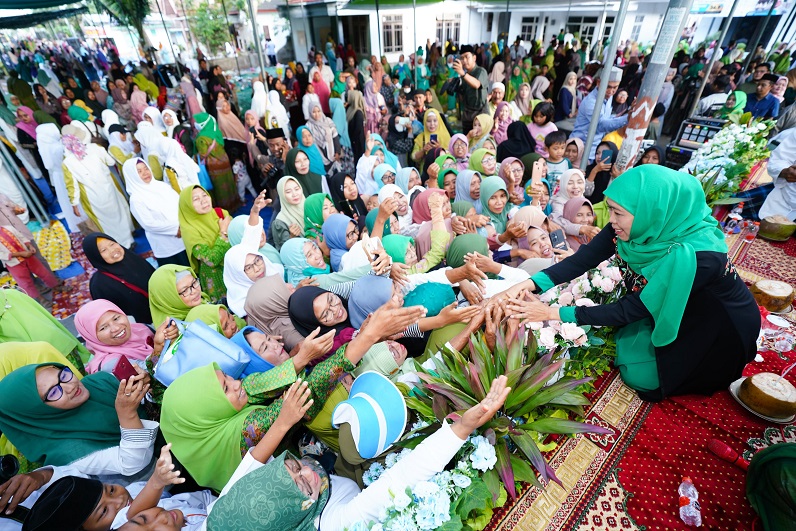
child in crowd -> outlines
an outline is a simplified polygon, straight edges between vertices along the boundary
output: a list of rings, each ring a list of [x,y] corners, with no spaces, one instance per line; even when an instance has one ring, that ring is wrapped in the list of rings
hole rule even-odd
[[[622,143],[626,136],[627,125],[626,125],[614,131],[610,132],[603,137],[603,142],[611,142],[616,145],[617,149],[621,148]]]
[[[547,159],[548,179],[554,189],[558,184],[562,173],[567,170],[572,168],[571,161],[563,156],[566,149],[567,136],[564,132],[556,130],[545,137],[544,144],[548,153]]]
[[[241,202],[245,203],[246,200],[245,196],[247,189],[254,199],[258,194],[254,188],[245,164],[242,160],[238,159],[233,164],[232,168],[235,178],[237,189]]]
[[[554,106],[548,102],[540,102],[534,107],[532,115],[532,122],[528,126],[529,131],[536,142],[536,152],[546,159],[549,156],[544,142],[547,135],[558,130],[553,120],[555,112]]]
[[[45,300],[34,283],[33,274],[41,280],[51,289],[63,284],[47,266],[38,259],[35,248],[29,239],[10,225],[0,225],[0,260],[12,276],[21,289],[31,297],[35,299],[45,306],[49,306],[49,302]]]

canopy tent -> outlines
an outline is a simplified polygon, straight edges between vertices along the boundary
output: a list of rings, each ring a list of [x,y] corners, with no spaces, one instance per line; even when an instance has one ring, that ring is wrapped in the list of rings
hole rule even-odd
[[[11,17],[4,17],[0,18],[0,29],[17,29],[35,26],[51,20],[70,17],[82,14],[88,12],[88,7],[84,6],[82,7],[62,10],[33,12],[29,14]]]
[[[76,0],[24,0],[24,2],[20,2],[20,0],[0,0],[0,9],[18,9],[22,8],[27,9],[37,9],[54,7],[78,3]]]

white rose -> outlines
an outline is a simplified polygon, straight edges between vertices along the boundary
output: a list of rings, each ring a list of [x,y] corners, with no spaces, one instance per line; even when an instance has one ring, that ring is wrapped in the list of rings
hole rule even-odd
[[[560,334],[564,340],[573,342],[579,338],[585,335],[585,331],[574,323],[562,323]]]
[[[542,322],[530,322],[529,321],[528,326],[531,330],[540,330],[544,327]]]
[[[553,349],[556,345],[555,336],[556,338],[556,331],[551,327],[544,327],[539,332],[539,344],[546,349]]]
[[[597,306],[595,302],[588,298],[582,298],[575,301],[575,306],[581,307],[580,306],[590,307]]]
[[[558,300],[559,305],[564,306],[568,306],[572,304],[574,300],[574,297],[572,293],[568,292],[563,292],[560,296]]]

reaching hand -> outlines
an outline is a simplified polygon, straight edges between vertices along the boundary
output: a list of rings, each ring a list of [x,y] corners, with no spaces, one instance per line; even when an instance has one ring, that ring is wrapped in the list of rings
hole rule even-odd
[[[587,242],[591,240],[598,235],[601,229],[595,226],[585,225],[581,225],[579,232],[584,238]]]
[[[228,232],[228,228],[230,224],[232,219],[229,215],[224,218],[218,221],[220,232],[222,236],[226,236]]]
[[[162,489],[169,485],[184,483],[187,479],[180,477],[180,470],[174,470],[175,466],[172,460],[172,456],[170,452],[171,442],[161,448],[160,456],[157,462],[155,471],[151,478],[155,486]]]
[[[307,411],[312,405],[314,401],[311,397],[312,393],[306,381],[299,378],[287,389],[283,396],[283,402],[277,420],[283,422],[289,426],[293,426],[304,418]]]
[[[461,440],[465,440],[476,429],[488,422],[503,405],[512,388],[506,386],[507,380],[506,375],[502,375],[493,380],[489,391],[487,395],[480,403],[466,411],[457,422],[451,425],[451,428]]]
[[[289,226],[289,232],[292,237],[302,237],[303,235],[303,230],[298,224],[294,223]]]
[[[407,272],[411,267],[403,263],[395,262],[391,264],[390,277],[392,281],[400,286],[408,285],[409,281]]]
[[[465,323],[474,318],[477,314],[481,313],[481,308],[478,306],[466,306],[462,308],[457,308],[457,302],[455,302],[443,308],[440,312],[439,317],[444,323],[442,326],[459,322],[460,323]]]
[[[503,307],[495,301],[491,301],[486,305],[485,312],[485,329],[484,338],[490,350],[494,350],[496,343],[498,330],[504,314]]]
[[[379,204],[378,211],[378,215],[384,219],[389,219],[392,214],[397,210],[397,206],[393,198],[387,198]]]
[[[255,215],[258,215],[261,210],[273,202],[269,199],[266,199],[265,194],[266,196],[266,192],[264,189],[255,199],[252,207],[250,212]]]
[[[484,300],[483,293],[479,288],[470,282],[466,280],[459,282],[459,288],[462,294],[468,302],[472,305],[476,305]]]
[[[378,342],[402,332],[409,326],[415,323],[426,315],[427,311],[424,306],[402,307],[402,303],[395,296],[389,301],[383,305],[371,315],[370,319],[360,327],[360,333],[368,333]]]
[[[301,356],[302,359],[308,363],[330,352],[334,344],[335,330],[331,330],[324,335],[320,335],[320,327],[316,327],[304,340],[297,356]]]
[[[553,319],[553,315],[549,306],[537,300],[522,300],[510,299],[506,305],[509,313],[512,318],[527,320],[533,322],[541,322]]]
[[[314,279],[312,277],[308,277],[301,280],[300,280],[296,287],[296,289],[307,286],[317,286],[318,282]]]

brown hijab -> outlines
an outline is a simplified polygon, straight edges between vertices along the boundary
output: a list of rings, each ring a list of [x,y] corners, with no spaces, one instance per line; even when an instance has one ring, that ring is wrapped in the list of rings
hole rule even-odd
[[[287,351],[292,350],[295,345],[304,340],[303,336],[296,330],[290,319],[288,311],[288,301],[292,293],[290,286],[276,277],[272,276],[258,280],[250,288],[244,306],[247,316],[248,324],[255,327],[268,334],[282,336],[282,340]]]
[[[217,118],[218,124],[224,138],[239,142],[248,143],[249,136],[245,127],[238,117],[231,112],[231,108],[229,102],[225,101],[217,105]]]

